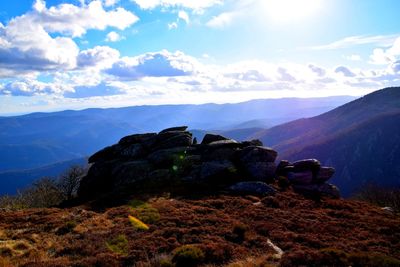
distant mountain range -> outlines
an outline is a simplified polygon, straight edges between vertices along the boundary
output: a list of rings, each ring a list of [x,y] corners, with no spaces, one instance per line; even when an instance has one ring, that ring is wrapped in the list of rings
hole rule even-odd
[[[0,194],[7,192],[15,192],[15,188],[44,175],[55,175],[67,166],[69,160],[81,161],[85,157],[102,148],[118,141],[121,137],[132,133],[155,132],[170,126],[181,125],[189,125],[199,142],[206,132],[216,132],[236,140],[261,139],[266,146],[271,146],[279,152],[279,158],[293,160],[304,158],[318,158],[324,165],[336,167],[336,173],[332,181],[341,188],[342,194],[347,197],[367,183],[372,182],[382,185],[400,185],[400,87],[393,87],[380,90],[355,100],[351,97],[337,97],[302,99],[255,100],[236,104],[225,104],[146,106],[110,109],[91,109],[79,111],[67,111],[51,113],[38,113],[15,117],[0,117]]]
[[[395,185],[400,186],[400,87],[393,87],[377,91],[323,114],[312,118],[295,120],[266,130],[262,130],[246,138],[258,138],[263,141],[265,145],[271,146],[277,150],[280,158],[292,160],[315,157],[321,160],[323,164],[335,167],[336,171],[335,177],[332,181],[339,187],[344,195],[349,195],[366,183],[373,182],[382,185]]]
[[[78,111],[66,111],[50,113],[35,113],[23,116],[9,117],[0,117],[0,171],[28,169],[39,167],[62,161],[84,157],[108,145],[116,142],[121,137],[132,133],[155,132],[174,125],[188,125],[191,129],[212,130],[225,130],[235,128],[242,123],[251,127],[252,121],[259,126],[261,121],[265,122],[265,128],[298,118],[316,115],[350,101],[355,98],[343,96],[345,97],[335,97],[304,99],[275,99],[255,100],[234,104],[174,105],[152,106],[139,106],[122,108],[100,109],[90,109]]]

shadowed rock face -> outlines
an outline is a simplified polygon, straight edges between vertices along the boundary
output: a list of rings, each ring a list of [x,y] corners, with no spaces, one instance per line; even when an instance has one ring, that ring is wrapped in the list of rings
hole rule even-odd
[[[267,184],[274,184],[276,176],[286,176],[294,187],[299,186],[305,187],[302,192],[323,193],[337,198],[338,194],[331,186],[325,183],[334,173],[333,168],[321,167],[317,160],[306,160],[293,163],[281,162],[277,170],[275,163],[278,153],[272,149],[264,146],[259,140],[240,142],[217,135],[207,134],[201,144],[193,144],[192,134],[186,130],[186,125],[163,130],[159,133],[136,134],[122,138],[117,144],[107,147],[91,156],[89,161],[92,165],[87,175],[82,179],[78,194],[81,199],[91,199],[103,194],[116,193],[122,190],[133,192],[140,190],[161,191],[167,187],[172,188],[176,187],[199,190],[204,189],[219,190],[228,188],[251,194],[267,194],[275,190]]]

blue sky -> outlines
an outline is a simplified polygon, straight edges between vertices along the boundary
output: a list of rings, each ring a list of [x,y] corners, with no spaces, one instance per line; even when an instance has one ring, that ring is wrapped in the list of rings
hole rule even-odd
[[[362,95],[381,88],[400,84],[400,21],[398,17],[400,1],[393,0],[162,0],[21,0],[0,2],[0,115],[17,114],[29,112],[145,104],[227,102],[236,102],[257,98],[298,97],[313,97],[333,95]]]

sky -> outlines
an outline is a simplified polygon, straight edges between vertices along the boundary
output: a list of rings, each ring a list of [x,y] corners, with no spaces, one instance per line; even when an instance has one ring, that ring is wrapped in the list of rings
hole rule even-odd
[[[0,2],[0,116],[33,112],[96,107],[193,103],[216,103],[239,102],[251,99],[291,97],[318,97],[340,95],[361,96],[384,87],[400,85],[400,1],[395,0],[113,0],[19,0]]]

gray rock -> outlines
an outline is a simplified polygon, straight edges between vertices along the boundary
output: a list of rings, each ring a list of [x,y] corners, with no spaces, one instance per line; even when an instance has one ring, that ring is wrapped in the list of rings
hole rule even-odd
[[[136,161],[130,161],[119,164],[113,169],[112,174],[113,178],[115,182],[115,186],[118,187],[125,185],[131,185],[144,180],[147,178],[149,173],[153,170],[153,166],[147,161],[141,160]]]
[[[336,199],[340,198],[340,194],[339,189],[335,186],[331,184],[327,183],[323,184],[300,185],[293,185],[293,189],[298,193],[303,194],[309,196],[316,196],[320,197],[323,196]]]
[[[168,149],[169,148],[188,146],[192,145],[192,136],[190,133],[186,132],[175,131],[173,132],[172,131],[168,132],[161,133],[155,138],[157,139],[155,143],[152,148],[152,150]]]
[[[144,142],[157,135],[156,133],[147,133],[143,134],[136,134],[127,136],[120,139],[119,144],[123,145],[140,143]]]
[[[188,151],[193,150],[193,148],[186,146],[182,147],[178,147],[166,149],[158,150],[148,155],[147,159],[157,167],[172,167],[172,165],[178,161],[182,160],[187,155]]]
[[[89,157],[88,161],[89,163],[93,163],[99,161],[112,160],[116,158],[122,149],[120,145],[116,144],[115,145],[109,146],[97,152],[91,156]]]
[[[313,181],[313,172],[311,171],[304,171],[302,172],[289,172],[287,175],[287,177],[290,182],[295,185],[308,185],[312,183]]]
[[[215,146],[217,147],[213,147],[204,153],[202,158],[204,161],[219,160],[221,161],[226,160],[233,160],[238,150],[239,149],[235,147]]]
[[[240,152],[239,159],[244,164],[248,162],[274,162],[278,154],[275,150],[272,149],[267,147],[257,146],[248,146],[250,147],[246,147]]]
[[[225,140],[221,140],[212,142],[208,144],[207,143],[207,147],[212,149],[224,147],[231,148],[238,148],[242,146],[241,144],[236,141],[232,139],[227,139]]]
[[[142,145],[140,144],[132,144],[128,146],[121,151],[120,154],[125,157],[132,158],[136,158],[140,157],[144,155],[145,151]]]
[[[247,162],[241,166],[246,175],[248,180],[250,180],[261,181],[270,183],[274,181],[275,175],[276,167],[275,163],[271,162]]]
[[[273,187],[263,182],[240,182],[238,183],[233,185],[229,187],[229,191],[230,191],[237,194],[246,194],[262,196],[268,196],[273,195],[277,192],[276,191]]]
[[[321,167],[316,176],[313,182],[318,183],[324,183],[330,179],[334,174],[335,173],[335,169],[332,167]]]
[[[263,146],[263,145],[262,141],[258,140],[259,139],[255,139],[253,140],[240,142],[242,143],[243,147],[252,146]]]
[[[173,127],[165,129],[159,132],[162,133],[174,131],[186,131],[188,127],[189,126],[176,126],[178,127]]]
[[[294,172],[312,171],[317,171],[320,169],[321,165],[319,161],[315,159],[303,159],[305,160],[301,160],[294,162],[291,164],[294,168]]]
[[[281,160],[277,167],[276,171],[276,175],[279,176],[287,176],[287,172],[288,172],[286,168],[287,167],[290,165],[290,162],[286,160]]]
[[[226,178],[223,176],[230,176],[235,173],[237,172],[236,168],[232,162],[228,161],[212,161],[208,162],[204,162],[201,164],[199,176],[199,182],[222,179]]]
[[[228,140],[230,139],[223,136],[215,134],[206,134],[203,138],[202,142],[200,143],[203,144],[209,144],[216,141]]]

